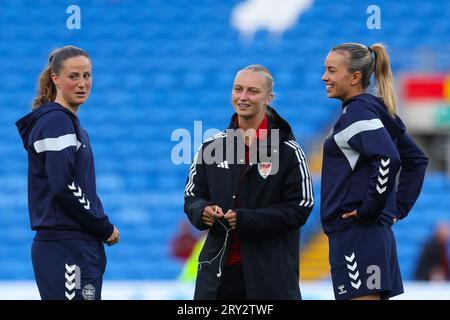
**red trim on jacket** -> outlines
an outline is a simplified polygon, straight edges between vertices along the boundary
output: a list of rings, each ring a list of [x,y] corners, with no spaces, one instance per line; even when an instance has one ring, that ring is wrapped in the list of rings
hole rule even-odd
[[[240,246],[240,240],[238,234],[234,231],[232,231],[231,236],[231,241],[228,258],[226,264],[227,265],[237,264],[242,263],[241,251]],[[256,138],[259,140],[263,140],[267,137],[268,123],[268,118],[266,114],[261,123],[256,131]],[[241,173],[240,179],[241,183],[243,182],[244,174],[249,162],[250,156],[249,152],[249,148],[246,144],[245,149],[245,165]],[[240,200],[237,196],[235,204],[235,208],[239,208]],[[238,125],[238,118],[237,116],[236,121]]]

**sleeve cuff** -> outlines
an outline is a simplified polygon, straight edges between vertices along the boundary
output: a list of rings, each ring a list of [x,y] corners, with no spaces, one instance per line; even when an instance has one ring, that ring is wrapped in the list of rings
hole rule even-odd
[[[102,239],[103,241],[107,241],[112,234],[114,230],[114,224],[113,226],[110,222],[108,226],[107,227],[107,228],[103,234]]]

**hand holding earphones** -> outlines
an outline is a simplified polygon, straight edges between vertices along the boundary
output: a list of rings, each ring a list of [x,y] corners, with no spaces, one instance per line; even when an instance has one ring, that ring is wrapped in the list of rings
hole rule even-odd
[[[220,278],[222,274],[222,261],[225,251],[230,231],[231,231],[233,227],[227,228],[225,224],[217,219],[224,217],[223,211],[218,205],[212,205],[205,208],[202,217],[203,221],[206,225],[211,226],[216,220],[225,230],[225,235],[223,244],[217,255],[210,260],[200,261],[198,263],[199,271],[202,271],[202,264],[207,264],[211,265],[214,260],[220,257],[218,267],[219,272],[215,275]]]
[[[215,221],[220,218],[224,216],[224,214],[221,208],[217,205],[210,205],[205,208],[202,215],[202,220],[204,224],[208,226],[212,226]]]
[[[224,217],[228,222],[232,229],[236,229],[236,223],[237,221],[236,212],[230,209],[225,213]]]

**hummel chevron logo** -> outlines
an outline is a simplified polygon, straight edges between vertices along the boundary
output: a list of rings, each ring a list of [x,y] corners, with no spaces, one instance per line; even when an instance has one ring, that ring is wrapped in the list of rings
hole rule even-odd
[[[73,192],[74,195],[78,197],[80,197],[82,195],[82,191],[80,187],[78,187],[78,192]]]
[[[67,289],[68,290],[70,291],[74,289],[75,287],[75,282],[67,282],[66,281],[65,286]]]
[[[222,162],[217,165],[217,167],[226,169],[230,169],[229,168],[227,160],[226,160]]]
[[[381,185],[387,184],[386,183],[388,180],[387,176],[385,179],[380,179],[382,178],[378,176],[378,181],[380,184]]]
[[[65,292],[65,295],[68,300],[72,300],[75,296],[75,292],[72,292],[72,294],[68,294],[68,292]]]
[[[385,159],[387,160],[381,159],[381,166],[379,167],[379,171],[378,182],[376,186],[376,191],[380,194],[384,193],[387,189],[386,183],[388,182],[388,178],[387,175],[389,172],[389,168],[387,167],[390,163],[390,159],[389,158]]]
[[[79,186],[78,189],[75,185],[75,182],[74,182],[70,185],[68,185],[68,187],[72,192],[74,196],[82,199],[78,199],[79,202],[84,205],[83,207],[87,210],[91,209],[90,208],[90,204],[89,200],[85,198],[85,194],[83,194],[82,190]]]
[[[349,262],[352,262],[355,257],[354,251],[350,257],[349,257],[345,255],[345,259]]]
[[[379,173],[382,174],[380,175],[384,177],[385,176],[389,173],[389,168],[388,168],[385,170],[381,169],[381,166],[379,169]]]
[[[361,285],[361,281],[359,278],[359,271],[355,268],[357,268],[357,263],[355,260],[355,254],[356,253],[352,252],[351,256],[344,255],[347,262],[351,263],[346,265],[348,266],[347,267],[350,272],[348,274],[351,280],[350,282],[353,288],[359,289],[360,285]]]
[[[353,265],[351,265],[347,264],[347,268],[352,271],[354,271],[357,267],[357,262],[355,261]]]
[[[75,292],[74,290],[76,286],[76,265],[69,265],[65,264],[65,271],[66,269],[65,275],[65,279],[66,279],[65,283],[65,287],[68,291],[65,291],[65,296],[68,300],[72,300],[75,296]]]
[[[356,281],[359,276],[359,272],[357,270],[356,273],[354,275],[350,273],[349,274],[350,278]]]
[[[361,284],[361,280],[357,280],[359,281],[357,283],[351,282],[351,284],[355,289],[359,289],[359,288]]]
[[[71,272],[75,271],[75,269],[76,265],[72,265],[70,266],[66,264],[65,265],[66,271],[70,272],[68,273],[73,273]]]
[[[75,273],[74,273],[71,275],[70,276],[67,272],[65,275],[65,277],[67,281],[68,282],[72,282],[75,278]]]
[[[386,186],[382,188],[380,188],[377,184],[376,189],[377,190],[379,194],[381,194],[386,191],[387,187]]]
[[[86,202],[84,195],[83,195],[82,199],[79,199],[79,202],[83,204],[87,203]]]
[[[383,169],[379,172],[383,175],[384,175],[386,174],[381,172],[382,171],[385,172],[382,170],[388,168],[387,166],[389,165],[390,161],[390,159],[389,158],[385,159],[387,160],[381,159],[381,164],[380,169]],[[386,173],[390,171],[388,169]]]

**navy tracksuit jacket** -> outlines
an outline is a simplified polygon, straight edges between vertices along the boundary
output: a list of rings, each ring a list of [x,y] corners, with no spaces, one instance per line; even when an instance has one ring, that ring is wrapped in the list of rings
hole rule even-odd
[[[85,265],[85,269],[78,270],[78,275],[82,274],[80,282],[92,273],[86,259],[93,259],[92,263],[97,264],[104,270],[105,259],[102,241],[107,240],[113,231],[113,226],[104,212],[102,204],[96,192],[94,161],[88,135],[80,125],[79,120],[73,113],[56,103],[46,103],[16,122],[17,127],[22,138],[24,147],[28,154],[28,199],[31,228],[36,231],[35,241],[33,245],[33,262],[38,285],[43,298],[57,299],[66,297],[64,288],[67,283],[66,270],[73,272],[73,265]],[[101,289],[88,286],[85,292],[87,297],[97,297]],[[69,245],[57,246],[63,242],[35,242],[45,241],[70,240],[74,241]],[[61,285],[51,286],[56,281],[61,281],[63,288],[56,292]],[[77,288],[84,290],[79,282]],[[94,282],[98,277],[90,278]],[[94,271],[100,276],[102,272]],[[49,271],[43,273],[41,269]],[[60,269],[55,268],[56,263]],[[41,280],[40,276],[47,278]],[[94,290],[98,293],[93,295]]]
[[[427,158],[406,132],[405,126],[399,117],[392,118],[381,100],[373,95],[364,93],[347,100],[342,106],[343,110],[341,115],[324,143],[321,194],[321,220],[325,232],[329,234],[340,230],[350,223],[353,219],[342,219],[341,214],[357,210],[359,219],[363,222],[373,222],[377,220],[391,226],[396,218],[398,220],[406,217],[420,194],[428,161]],[[396,176],[400,169],[399,184],[395,188]]]

